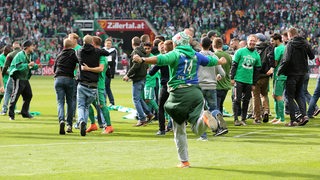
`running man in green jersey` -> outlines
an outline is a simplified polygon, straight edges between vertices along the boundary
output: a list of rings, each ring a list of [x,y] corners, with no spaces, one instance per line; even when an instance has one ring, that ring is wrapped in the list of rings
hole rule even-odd
[[[214,117],[212,115],[209,111],[204,111],[204,99],[199,85],[197,72],[200,65],[205,66],[214,66],[218,64],[222,64],[226,62],[225,58],[217,59],[211,56],[207,57],[199,53],[194,51],[190,45],[190,41],[191,37],[184,32],[180,32],[172,38],[175,49],[168,53],[146,58],[142,58],[138,55],[133,55],[133,60],[138,63],[155,64],[160,65],[158,66],[168,65],[170,70],[170,79],[168,83],[169,98],[165,104],[165,110],[173,118],[173,126],[174,138],[178,152],[179,159],[181,162],[177,167],[185,168],[190,167],[188,156],[187,136],[186,129],[186,120],[191,124],[191,128],[194,133],[199,136],[203,134],[207,128],[207,126],[211,128],[212,132],[216,130],[220,119],[222,122],[223,120],[222,116]]]

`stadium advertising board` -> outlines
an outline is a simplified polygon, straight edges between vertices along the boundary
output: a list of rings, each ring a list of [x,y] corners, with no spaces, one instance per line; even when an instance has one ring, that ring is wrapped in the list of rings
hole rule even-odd
[[[102,28],[106,31],[145,31],[150,31],[150,29],[144,20],[98,20],[98,22]]]

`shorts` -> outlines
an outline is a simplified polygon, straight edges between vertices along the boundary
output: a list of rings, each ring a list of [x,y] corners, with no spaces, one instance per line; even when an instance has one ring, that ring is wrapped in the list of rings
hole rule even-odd
[[[273,93],[275,96],[283,96],[285,86],[286,80],[275,80],[274,82],[274,86]]]
[[[154,99],[155,96],[154,87],[144,87],[144,99],[146,100],[150,99]]]

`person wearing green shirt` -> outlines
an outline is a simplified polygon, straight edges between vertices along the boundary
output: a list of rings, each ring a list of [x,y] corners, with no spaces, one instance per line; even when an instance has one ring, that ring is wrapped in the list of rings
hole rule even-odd
[[[283,95],[287,76],[286,76],[282,74],[278,76],[277,73],[281,61],[285,50],[285,46],[282,42],[282,38],[280,34],[276,33],[271,36],[271,40],[270,40],[273,46],[275,47],[274,52],[275,68],[273,72],[274,77],[273,80],[273,88],[274,106],[276,114],[276,117],[270,122],[273,124],[280,124],[284,123],[285,120],[284,105]]]
[[[6,84],[4,95],[4,99],[2,107],[2,112],[1,110],[0,115],[5,115],[7,114],[9,101],[13,90],[13,81],[12,77],[9,76],[9,72],[8,70],[10,66],[13,59],[17,53],[21,51],[20,43],[18,41],[14,41],[12,45],[13,51],[9,53],[6,57],[6,60],[4,66],[2,70],[2,75],[4,76],[8,76],[8,80]]]
[[[209,126],[213,132],[216,130],[218,125],[218,120],[208,111],[204,111],[204,99],[199,85],[197,73],[199,65],[206,66],[216,66],[214,65],[225,63],[225,58],[218,59],[210,56],[207,57],[199,53],[194,51],[190,45],[191,40],[191,36],[185,32],[179,32],[172,38],[175,49],[167,53],[156,56],[145,58],[138,55],[133,55],[133,60],[138,63],[155,64],[160,65],[158,66],[168,65],[170,70],[170,79],[168,83],[169,98],[165,104],[165,110],[173,118],[173,126],[174,138],[176,145],[180,162],[182,162],[177,166],[181,168],[186,168],[190,167],[188,156],[187,136],[186,129],[186,121],[190,122],[193,133],[199,136],[203,134]]]
[[[248,106],[251,96],[251,92],[255,87],[257,80],[258,75],[261,64],[260,56],[256,50],[255,51],[255,47],[257,40],[257,35],[252,34],[247,37],[247,46],[240,49],[236,51],[235,56],[234,54],[233,59],[230,76],[231,80],[231,84],[234,85],[234,92],[233,105],[234,121],[234,125],[237,126],[246,125],[246,121]],[[238,107],[241,107],[241,121],[238,120],[238,111],[239,111]],[[240,105],[242,100],[242,107]]]
[[[155,92],[156,82],[157,84],[156,78],[158,77],[157,74],[156,74],[152,76],[148,73],[147,72],[146,78],[146,82],[144,88],[144,100],[148,107],[149,107],[151,111],[156,112],[153,114],[158,114],[159,107],[155,100]],[[147,56],[151,57],[154,55],[150,53],[152,49],[151,43],[144,43],[143,46],[144,50],[145,49]],[[150,67],[149,66],[148,71],[150,70]]]
[[[4,48],[3,52],[0,56],[0,70],[2,71],[5,65],[6,57],[12,50],[11,46],[10,45],[6,45]],[[4,88],[6,88],[6,84],[8,80],[9,77],[8,74],[4,74],[2,77],[3,85],[4,83]],[[0,93],[0,101],[1,103],[3,96],[4,98],[4,94],[2,93]]]
[[[68,36],[68,40],[69,38],[72,42],[73,44],[73,48],[76,52],[77,51],[82,47],[78,44],[79,36],[75,33],[70,33]],[[77,101],[77,87],[78,83],[75,77],[74,82],[74,87],[73,100],[72,98],[73,102],[73,117],[75,118],[76,113]],[[74,77],[78,76],[77,75],[78,64],[77,64],[75,69],[74,70]],[[76,130],[78,128],[77,124],[76,122],[75,126]]]
[[[225,57],[226,61],[226,63],[222,65],[221,65],[223,69],[225,72],[225,76],[223,77],[218,81],[217,82],[217,88],[216,86],[217,92],[217,106],[219,111],[222,112],[223,112],[223,107],[224,101],[226,97],[228,92],[231,88],[230,81],[230,72],[232,60],[232,56],[222,50],[223,44],[223,42],[221,38],[215,38],[212,43],[212,44],[215,54],[218,58]]]
[[[113,133],[114,130],[111,124],[110,115],[109,111],[106,105],[105,87],[105,83],[106,73],[108,66],[108,62],[106,58],[106,56],[100,56],[100,64],[104,65],[103,71],[99,73],[99,77],[98,81],[97,88],[98,91],[97,96],[93,104],[96,108],[97,109],[98,117],[102,114],[105,121],[105,124],[101,122],[99,122],[100,127],[103,127],[103,134],[108,134]],[[91,124],[89,128],[87,128],[86,132],[89,132],[94,131],[98,129],[95,123],[94,111],[93,110],[92,106],[90,106],[89,109],[89,118],[91,122]],[[93,36],[93,46],[96,48],[100,48],[102,42],[101,38],[97,36]]]
[[[14,121],[15,117],[15,112],[14,112],[16,104],[21,94],[23,98],[23,103],[21,111],[21,114],[23,118],[33,118],[33,117],[29,112],[30,103],[33,95],[32,94],[32,90],[30,85],[29,80],[32,74],[31,75],[31,70],[37,70],[41,65],[42,64],[38,65],[32,60],[31,55],[33,52],[35,47],[31,41],[29,40],[28,40],[23,43],[23,46],[24,50],[16,54],[11,63],[9,70],[9,74],[13,79],[14,88],[9,107],[9,119]]]

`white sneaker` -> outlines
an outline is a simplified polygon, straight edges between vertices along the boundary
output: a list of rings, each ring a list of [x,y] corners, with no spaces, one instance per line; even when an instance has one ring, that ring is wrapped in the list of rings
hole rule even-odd
[[[208,141],[208,138],[200,137],[196,140],[199,141]]]
[[[286,122],[284,121],[278,120],[278,121],[271,123],[274,124],[284,124]]]
[[[280,120],[275,118],[274,119],[270,121],[270,123],[274,123]]]

